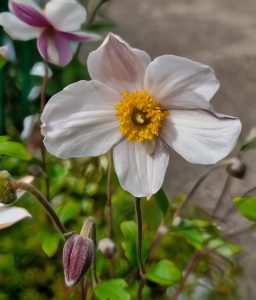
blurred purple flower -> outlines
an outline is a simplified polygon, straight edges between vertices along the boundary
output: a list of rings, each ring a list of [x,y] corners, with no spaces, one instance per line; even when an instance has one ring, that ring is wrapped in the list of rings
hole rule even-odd
[[[79,42],[99,39],[98,35],[90,33],[78,31],[86,19],[86,10],[78,3],[74,0],[52,0],[47,3],[44,9],[41,9],[36,3],[31,0],[9,0],[9,8],[11,12],[5,12],[0,14],[0,25],[2,25],[7,33],[14,39],[24,40],[25,41],[36,38],[37,40],[37,46],[41,56],[47,61],[59,65],[66,65],[71,61],[73,54],[71,46],[71,42]]]

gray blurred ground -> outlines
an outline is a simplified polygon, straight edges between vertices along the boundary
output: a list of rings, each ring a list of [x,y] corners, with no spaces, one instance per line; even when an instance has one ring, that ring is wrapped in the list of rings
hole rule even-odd
[[[118,0],[113,0],[105,9],[109,18],[118,25],[112,30],[121,36],[134,47],[147,51],[153,57],[165,54],[173,54],[187,57],[200,62],[211,65],[215,69],[217,77],[221,83],[221,87],[214,99],[213,103],[217,111],[240,117],[243,125],[243,135],[246,135],[251,127],[256,125],[256,0],[128,0],[124,1]],[[245,269],[245,277],[238,281],[242,291],[242,300],[256,300],[256,287],[255,283],[256,273],[256,237],[252,231],[245,231],[233,238],[245,246],[245,252],[238,258]],[[171,158],[171,167],[166,177],[168,182],[168,191],[170,196],[180,192],[187,193],[205,168],[187,163],[174,152]],[[248,163],[248,172],[244,181],[234,179],[231,189],[217,215],[223,217],[230,206],[230,197],[256,185],[256,152],[251,151],[246,153],[242,158]],[[218,171],[212,176],[205,183],[195,198],[195,202],[202,204],[211,211],[215,207],[216,199],[221,192],[226,175],[225,171]],[[226,224],[222,225],[225,232],[234,232],[247,227],[248,223],[238,214],[234,213],[225,218]]]

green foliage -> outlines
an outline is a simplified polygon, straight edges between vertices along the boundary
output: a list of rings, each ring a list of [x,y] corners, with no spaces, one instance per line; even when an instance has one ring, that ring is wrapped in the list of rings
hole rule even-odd
[[[255,138],[251,140],[246,143],[242,146],[241,150],[243,150],[243,151],[256,149],[256,138]]]
[[[256,221],[256,197],[236,197],[238,198],[233,198],[233,201],[236,207],[243,216],[250,220],[255,221]]]
[[[42,244],[42,248],[45,253],[46,253],[48,257],[52,257],[57,252],[60,240],[62,239],[59,233],[57,233],[50,231],[42,231],[41,234]]]
[[[177,283],[181,280],[182,276],[181,272],[173,262],[169,260],[163,259],[157,263],[150,267],[150,268],[146,274],[146,278],[151,281],[156,283],[162,285],[170,286]]]
[[[129,300],[131,299],[129,293],[124,289],[128,286],[126,282],[122,279],[110,279],[100,284],[96,287],[94,291],[99,300]]]
[[[2,138],[2,142],[0,139],[0,155],[5,155],[17,158],[23,160],[31,160],[32,158],[32,156],[28,151],[23,144],[16,142],[8,141],[8,138],[4,136]]]

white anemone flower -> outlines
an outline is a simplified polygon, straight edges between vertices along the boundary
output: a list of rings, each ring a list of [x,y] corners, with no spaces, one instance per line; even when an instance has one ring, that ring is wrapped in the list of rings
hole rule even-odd
[[[20,221],[26,218],[30,218],[32,217],[30,213],[25,209],[20,207],[14,207],[6,205],[0,203],[0,229],[2,229],[11,226]],[[27,176],[21,179],[25,182],[27,183],[31,183],[35,177],[31,176]],[[17,193],[17,199],[18,199],[26,192],[18,190]]]
[[[122,187],[135,196],[149,198],[161,188],[169,161],[169,154],[171,147],[188,161],[192,163],[203,164],[214,164],[231,152],[235,145],[241,129],[241,124],[238,118],[215,113],[209,102],[219,87],[219,83],[210,67],[185,58],[172,55],[164,55],[157,58],[152,61],[146,52],[132,48],[119,37],[109,34],[100,47],[89,55],[87,63],[91,81],[82,81],[69,85],[62,91],[52,97],[46,106],[41,118],[45,145],[49,152],[63,159],[74,157],[97,156],[113,149],[113,159],[116,172]]]

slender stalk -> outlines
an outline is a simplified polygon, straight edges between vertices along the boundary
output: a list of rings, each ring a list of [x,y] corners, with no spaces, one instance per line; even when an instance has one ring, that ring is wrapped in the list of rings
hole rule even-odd
[[[21,189],[30,193],[39,201],[46,211],[53,222],[57,228],[64,236],[68,233],[66,229],[53,209],[49,203],[39,190],[32,185],[28,183],[26,183],[22,181],[17,180],[12,183],[15,190],[20,189]]]
[[[174,296],[173,296],[172,300],[177,300],[179,296],[183,290],[186,282],[189,276],[193,270],[200,257],[202,253],[201,251],[196,251],[189,262],[186,268],[185,273],[175,292]]]
[[[206,178],[214,171],[224,165],[215,165],[217,166],[213,167],[205,172],[196,182],[195,184],[190,191],[187,196],[185,200],[181,206],[177,209],[173,216],[173,219],[181,215],[182,213],[187,207],[195,193],[201,185]]]
[[[113,216],[112,209],[112,200],[111,183],[111,179],[113,166],[112,157],[112,152],[111,150],[108,154],[108,165],[107,184],[107,197],[108,213],[108,217],[109,221],[108,226],[108,234],[110,239],[114,238],[113,237],[113,219],[112,214]]]
[[[140,274],[141,279],[137,295],[138,299],[139,300],[143,299],[142,298],[142,294],[143,288],[145,284],[145,277],[144,279],[145,273],[145,269],[142,260],[142,222],[141,207],[140,205],[141,199],[136,197],[135,200],[135,209],[137,224],[137,258]]]
[[[217,213],[219,208],[221,205],[225,195],[226,195],[226,193],[229,189],[231,185],[232,181],[232,176],[230,175],[228,175],[225,182],[221,193],[218,199],[214,209],[212,213],[212,217],[215,217],[216,213]]]
[[[43,111],[46,103],[46,90],[48,79],[48,66],[46,62],[44,62],[44,75],[42,83],[41,93],[40,102],[40,109],[41,115]],[[46,197],[48,201],[50,197],[50,189],[49,178],[47,175],[47,165],[46,150],[43,143],[43,138],[42,136],[41,147],[41,153],[44,169],[46,176],[45,175],[46,193]]]
[[[94,20],[99,10],[103,4],[111,0],[100,0],[96,6],[95,7],[89,18],[87,22],[87,26],[91,25],[91,24]]]
[[[80,235],[84,237],[89,237],[93,240],[95,248],[95,250],[97,245],[96,240],[96,226],[95,221],[93,217],[88,217],[85,221],[81,230]],[[99,282],[97,277],[96,266],[96,255],[94,255],[94,257],[92,265],[92,273],[93,287],[97,286],[97,285]]]

